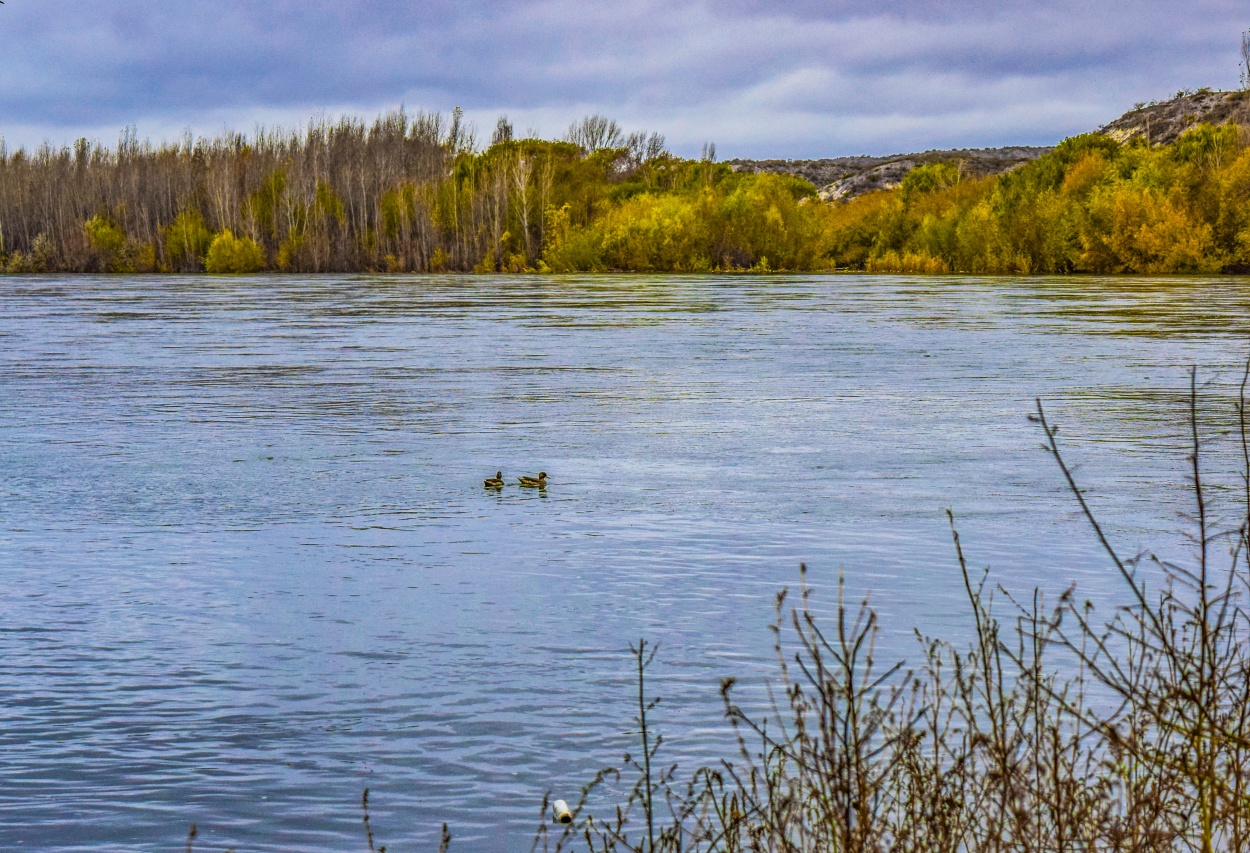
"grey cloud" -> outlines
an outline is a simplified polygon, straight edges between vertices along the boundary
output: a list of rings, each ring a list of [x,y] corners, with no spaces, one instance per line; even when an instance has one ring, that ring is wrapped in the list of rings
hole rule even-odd
[[[249,2],[222,0],[218,3],[9,0],[0,12],[0,133],[14,140],[34,132],[65,141],[92,127],[189,125],[210,133],[224,121],[246,131],[253,116],[305,117],[320,108],[368,111],[405,102],[412,108],[447,109],[458,103],[475,115],[503,112],[537,121],[553,136],[583,112],[600,111],[660,132],[689,153],[713,135],[725,154],[806,156],[938,146],[1049,142],[1112,118],[1135,100],[1164,96],[1182,87],[1235,85],[1237,36],[1243,13],[1232,1],[1083,3],[970,0],[943,2],[836,0],[714,0],[675,6],[660,0],[623,0],[611,4],[578,0],[486,0]]]

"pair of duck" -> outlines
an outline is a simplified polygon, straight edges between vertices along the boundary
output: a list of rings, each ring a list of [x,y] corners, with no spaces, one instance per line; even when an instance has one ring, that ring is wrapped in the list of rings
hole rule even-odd
[[[545,488],[547,484],[547,476],[545,472],[540,472],[537,477],[521,476],[518,479],[518,483],[521,487],[536,488]],[[497,489],[502,488],[505,484],[501,471],[497,471],[495,477],[484,479],[484,487]]]

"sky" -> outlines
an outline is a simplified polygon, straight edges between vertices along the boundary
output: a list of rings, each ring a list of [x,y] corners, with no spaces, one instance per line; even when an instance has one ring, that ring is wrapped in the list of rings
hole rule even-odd
[[[0,133],[10,148],[90,138],[113,144],[126,125],[151,141],[277,126],[296,128],[314,116],[373,115],[396,107],[445,113],[459,105],[485,140],[503,113],[520,135],[561,138],[571,122],[591,113],[615,118],[625,129],[662,132],[674,152],[691,157],[712,141],[720,158],[811,158],[963,147],[1052,144],[1069,135],[1098,128],[1142,101],[1168,98],[1180,89],[1239,87],[1240,33],[1250,26],[1250,5],[1243,0],[1055,0],[882,0],[610,0],[371,0],[278,0],[7,0],[0,8]]]

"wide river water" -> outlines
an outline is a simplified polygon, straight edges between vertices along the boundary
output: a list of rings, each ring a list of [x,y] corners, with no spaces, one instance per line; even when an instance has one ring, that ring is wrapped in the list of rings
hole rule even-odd
[[[1119,587],[1026,415],[1042,397],[1092,502],[1126,554],[1149,548],[1183,559],[1189,365],[1199,365],[1211,444],[1203,450],[1215,485],[1235,483],[1231,407],[1250,339],[1250,283],[1244,280],[981,280],[886,277],[666,278],[33,278],[0,278],[0,848],[111,851],[181,850],[190,821],[199,824],[198,850],[364,851],[359,799],[368,786],[377,841],[397,850],[433,850],[445,820],[458,850],[527,850],[545,790],[567,798],[633,746],[634,684],[628,647],[642,637],[661,646],[650,675],[664,759],[688,770],[729,753],[718,682],[738,676],[744,705],[757,707],[774,670],[769,627],[775,590],[797,582],[799,561],[808,563],[818,610],[833,606],[839,570],[855,597],[870,589],[883,618],[882,656],[918,657],[912,626],[962,642],[970,621],[944,510],[953,509],[970,562],[1011,591],[1079,589],[1100,602],[1116,601]],[[507,478],[548,471],[549,489],[485,491],[481,480],[500,468]],[[591,807],[607,811],[620,789],[604,789]]]

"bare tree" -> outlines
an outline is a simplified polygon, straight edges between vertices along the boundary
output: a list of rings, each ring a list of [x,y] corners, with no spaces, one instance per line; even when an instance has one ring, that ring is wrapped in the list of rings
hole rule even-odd
[[[497,121],[496,127],[492,135],[490,146],[512,141],[514,137],[514,130],[506,115],[501,115]]]
[[[625,145],[630,151],[631,158],[638,164],[646,163],[656,159],[667,153],[665,146],[665,137],[661,134],[642,131],[629,134]]]
[[[455,154],[473,151],[476,147],[476,136],[474,127],[463,119],[463,109],[457,105],[452,111],[451,122],[448,128],[444,144],[448,151]]]
[[[527,263],[530,259],[532,254],[531,243],[530,208],[531,204],[529,190],[533,168],[533,159],[518,153],[511,165],[511,176],[513,184],[513,193],[524,239]]]
[[[586,117],[571,125],[565,137],[566,141],[577,145],[588,153],[605,149],[612,149],[624,147],[625,139],[623,132],[616,121],[596,114]]]
[[[1250,90],[1250,29],[1241,34],[1241,44],[1240,48],[1241,58],[1240,81],[1243,89]]]

